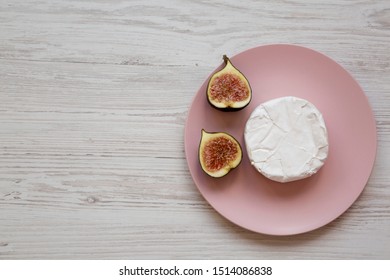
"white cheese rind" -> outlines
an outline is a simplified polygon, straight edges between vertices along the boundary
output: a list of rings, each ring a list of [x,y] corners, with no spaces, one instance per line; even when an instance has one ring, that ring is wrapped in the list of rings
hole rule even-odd
[[[260,105],[253,111],[246,124],[244,135],[247,152],[252,165],[261,173],[269,179],[279,182],[289,182],[306,178],[316,173],[323,165],[328,155],[328,135],[326,126],[322,115],[318,109],[308,101],[297,97],[288,96],[271,100]]]

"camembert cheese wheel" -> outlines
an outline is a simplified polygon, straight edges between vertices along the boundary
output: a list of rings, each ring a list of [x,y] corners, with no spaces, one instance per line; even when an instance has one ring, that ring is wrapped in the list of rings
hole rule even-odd
[[[261,173],[269,179],[279,182],[289,182],[306,178],[316,173],[323,165],[328,155],[328,135],[326,126],[322,115],[318,109],[308,101],[297,97],[288,96],[271,100],[258,106],[252,113],[246,124],[244,135],[247,152],[252,165]]]

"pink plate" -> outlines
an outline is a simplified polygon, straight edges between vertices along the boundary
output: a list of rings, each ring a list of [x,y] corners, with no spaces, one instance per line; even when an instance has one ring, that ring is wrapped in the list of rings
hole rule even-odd
[[[244,228],[260,233],[276,235],[289,235],[301,233],[316,229],[332,221],[349,208],[363,190],[368,180],[374,164],[377,144],[375,119],[366,96],[356,81],[338,64],[326,56],[304,47],[289,45],[268,45],[250,49],[231,58],[232,63],[249,79],[253,92],[252,102],[244,109],[237,112],[221,112],[211,107],[206,100],[206,88],[208,79],[204,82],[194,99],[189,111],[185,131],[185,151],[190,173],[200,192],[213,208],[230,221]],[[315,105],[323,114],[329,132],[329,152],[328,159],[318,173],[309,178],[289,183],[278,183],[265,178],[252,167],[247,156],[243,134],[245,124],[251,112],[261,103],[281,96],[295,96],[306,99]],[[243,161],[239,166],[224,177],[217,179],[209,177],[201,169],[198,159],[198,149],[202,128],[210,132],[220,131],[230,133],[240,142],[243,149]]]

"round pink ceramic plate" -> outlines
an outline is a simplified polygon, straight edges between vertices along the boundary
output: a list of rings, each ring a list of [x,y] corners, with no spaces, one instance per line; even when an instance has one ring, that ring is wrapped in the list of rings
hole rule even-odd
[[[375,120],[367,98],[357,82],[338,64],[326,56],[305,47],[289,45],[268,45],[250,49],[231,58],[232,63],[249,79],[253,92],[252,102],[244,109],[237,112],[221,112],[208,105],[205,92],[208,78],[203,84],[196,95],[189,111],[185,131],[185,152],[190,172],[195,183],[201,193],[214,209],[230,221],[244,228],[260,233],[276,235],[289,235],[301,233],[316,229],[330,222],[346,211],[358,197],[366,185],[374,164],[376,152],[376,129]],[[315,105],[323,114],[329,132],[329,153],[327,161],[318,173],[309,178],[289,183],[278,183],[265,178],[252,167],[247,156],[243,134],[245,124],[251,112],[261,103],[282,96],[295,96],[306,99]],[[198,159],[198,149],[202,128],[210,132],[220,131],[232,134],[242,145],[244,157],[241,165],[224,177],[217,179],[209,177],[201,169]]]

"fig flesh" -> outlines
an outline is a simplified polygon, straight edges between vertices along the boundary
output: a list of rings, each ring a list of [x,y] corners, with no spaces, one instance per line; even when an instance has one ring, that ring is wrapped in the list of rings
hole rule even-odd
[[[237,111],[242,109],[250,103],[252,95],[252,91],[249,82],[245,76],[233,65],[228,57],[224,54],[223,58],[226,65],[221,70],[213,74],[210,79],[207,88],[207,99],[210,104],[217,109],[224,111]]]
[[[241,163],[242,157],[242,151],[241,147],[239,143],[234,137],[227,133],[223,132],[206,132],[203,128],[199,148],[199,159],[201,167],[204,172],[212,177],[218,178],[227,175],[231,170],[235,168]]]

